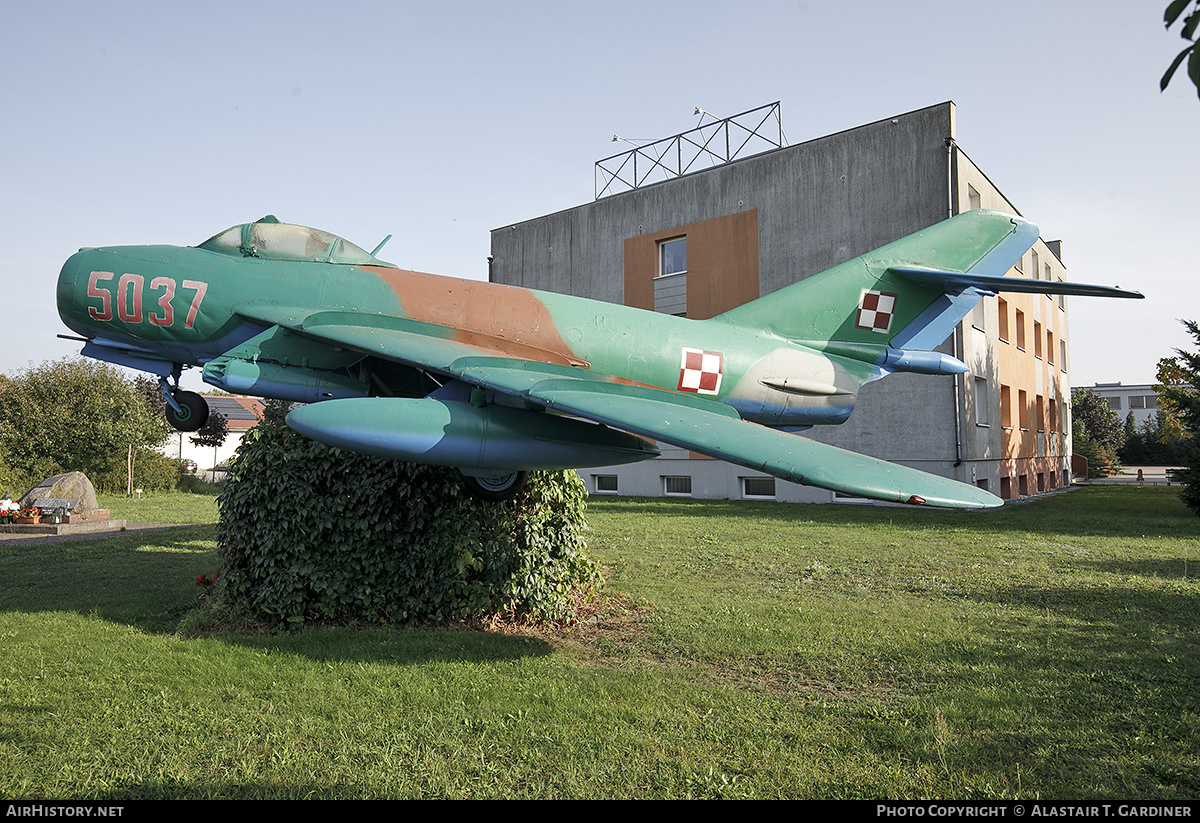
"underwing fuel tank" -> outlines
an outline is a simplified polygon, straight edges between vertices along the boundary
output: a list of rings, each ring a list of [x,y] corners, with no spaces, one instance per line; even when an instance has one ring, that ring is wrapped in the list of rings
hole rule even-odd
[[[324,401],[295,409],[287,415],[287,424],[296,431],[321,442],[360,453],[464,469],[499,470],[548,470],[623,464],[656,457],[660,453],[652,443],[634,435],[583,420],[495,405],[477,407],[468,402],[427,398],[412,399],[398,398],[354,398]]]

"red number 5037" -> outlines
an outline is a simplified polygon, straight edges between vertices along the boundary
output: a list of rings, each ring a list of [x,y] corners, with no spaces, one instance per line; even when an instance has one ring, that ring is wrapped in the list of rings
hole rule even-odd
[[[122,274],[115,284],[114,294],[112,281],[117,276],[112,272],[92,271],[89,278],[88,297],[100,299],[100,307],[90,306],[88,312],[93,319],[101,321],[112,321],[114,314],[113,308],[115,304],[117,318],[126,323],[139,323],[146,321],[155,326],[170,327],[175,323],[175,314],[172,302],[178,287],[174,278],[156,277],[150,281],[148,299],[155,305],[143,314],[143,302],[146,289],[144,276],[130,273]],[[201,281],[183,280],[182,289],[194,291],[183,328],[192,329],[209,284]]]

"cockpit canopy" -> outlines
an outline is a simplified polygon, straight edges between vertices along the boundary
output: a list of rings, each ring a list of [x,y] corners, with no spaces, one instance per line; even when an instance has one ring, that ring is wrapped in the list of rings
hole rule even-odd
[[[308,227],[281,223],[272,214],[255,222],[232,227],[201,243],[198,247],[210,251],[264,259],[362,265],[391,265],[377,259],[370,253],[345,239],[324,231]]]

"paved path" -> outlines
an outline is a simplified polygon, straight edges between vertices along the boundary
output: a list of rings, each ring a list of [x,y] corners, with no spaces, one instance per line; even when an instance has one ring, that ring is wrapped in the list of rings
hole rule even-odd
[[[126,523],[124,530],[119,529],[94,531],[60,535],[27,535],[8,533],[0,533],[0,544],[6,545],[35,546],[66,541],[103,538],[116,536],[125,533],[167,529],[190,525],[184,524]]]
[[[1177,483],[1169,483],[1167,475],[1168,467],[1158,466],[1143,467],[1134,466],[1130,467],[1123,467],[1119,474],[1112,477],[1089,480],[1081,480],[1075,481],[1081,485],[1138,485],[1137,473],[1140,467],[1143,473],[1143,479],[1140,485],[1155,485],[1159,486],[1172,485],[1181,485]]]

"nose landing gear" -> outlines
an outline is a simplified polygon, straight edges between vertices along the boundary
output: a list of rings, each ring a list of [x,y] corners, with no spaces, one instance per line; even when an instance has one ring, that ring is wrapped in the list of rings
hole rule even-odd
[[[166,377],[161,377],[159,383],[166,405],[165,413],[168,423],[178,431],[191,432],[199,430],[207,421],[209,414],[207,403],[200,394],[180,389],[178,384],[180,369],[178,365],[172,375],[174,382],[173,388]]]

